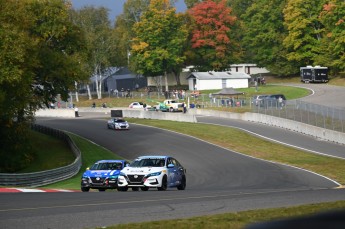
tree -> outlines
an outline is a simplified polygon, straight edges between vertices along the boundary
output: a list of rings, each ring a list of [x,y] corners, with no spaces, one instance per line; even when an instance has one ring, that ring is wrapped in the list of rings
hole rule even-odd
[[[345,15],[345,2],[340,0],[332,0],[324,5],[319,17],[324,27],[324,34],[322,44],[322,48],[323,52],[314,60],[322,65],[331,67],[333,72],[336,73],[345,70]]]
[[[135,36],[132,43],[131,52],[131,60],[139,73],[145,76],[158,76],[165,75],[166,83],[166,90],[168,90],[167,77],[167,73],[171,72],[184,61],[183,49],[187,36],[187,32],[186,25],[184,25],[181,17],[176,13],[176,9],[172,7],[168,0],[151,0],[149,8],[142,16],[139,22],[135,23],[133,30]]]
[[[150,0],[129,0],[124,3],[123,9],[123,13],[116,18],[115,25],[115,34],[117,42],[116,47],[117,53],[118,53],[116,61],[120,66],[126,66],[130,67],[129,59],[131,42],[134,36],[132,29],[134,24],[140,21],[140,17],[146,12],[150,3]],[[133,72],[136,70],[132,68]]]
[[[63,0],[25,0],[21,1],[9,0],[0,0],[1,5],[0,12],[0,107],[0,137],[2,142],[0,150],[0,170],[10,172],[23,167],[31,161],[34,156],[30,150],[30,144],[27,140],[29,128],[36,110],[54,101],[58,94],[63,98],[67,98],[69,88],[73,87],[73,82],[84,76],[80,70],[79,65],[78,51],[83,46],[82,37],[71,23],[68,14],[70,5]]]
[[[219,3],[209,0],[196,4],[188,11],[193,20],[191,43],[191,47],[194,52],[194,56],[192,57],[196,69],[201,70],[223,70],[229,68],[229,65],[233,56],[232,49],[233,47],[230,38],[230,26],[236,21],[236,17],[231,16],[231,8],[227,7],[225,0],[220,1]]]
[[[89,71],[89,75],[92,75],[95,81],[97,96],[98,100],[102,98],[102,84],[107,72],[109,72],[110,67],[114,66],[114,62],[116,54],[116,39],[114,31],[111,27],[110,22],[108,18],[108,10],[103,7],[98,8],[90,7],[85,7],[80,10],[75,12],[73,19],[74,23],[81,28],[86,37],[87,57],[86,64]],[[88,87],[89,99],[91,99],[91,95]]]
[[[286,57],[287,51],[283,45],[283,41],[287,34],[287,31],[283,24],[283,10],[286,4],[286,1],[276,0],[264,0],[254,3],[248,8],[246,13],[242,16],[244,27],[243,31],[244,33],[242,43],[251,61],[262,67],[266,67],[271,73],[283,76],[298,72],[299,68],[295,61],[288,61]]]
[[[286,5],[283,11],[284,15],[284,24],[288,31],[288,33],[283,42],[284,46],[288,49],[287,58],[290,61],[297,61],[300,66],[313,65],[317,56],[321,54],[320,43],[321,45],[322,33],[323,27],[318,17],[323,5],[325,2],[325,0],[288,0]]]

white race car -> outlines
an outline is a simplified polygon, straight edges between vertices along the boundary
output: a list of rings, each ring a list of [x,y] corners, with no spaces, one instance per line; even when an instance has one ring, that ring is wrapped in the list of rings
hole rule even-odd
[[[150,188],[156,188],[159,190],[165,190],[169,187],[175,187],[179,190],[184,190],[186,187],[186,171],[180,163],[175,159],[169,156],[141,156],[134,160],[129,166],[124,168],[120,173],[118,177],[118,191],[127,191],[129,187],[134,191],[138,191],[140,187],[141,191],[146,191]]]
[[[129,130],[129,125],[127,121],[121,118],[113,118],[107,121],[107,125],[108,129],[121,130]]]

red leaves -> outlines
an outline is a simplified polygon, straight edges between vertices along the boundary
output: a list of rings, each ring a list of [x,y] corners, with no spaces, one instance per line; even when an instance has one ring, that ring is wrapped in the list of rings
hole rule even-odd
[[[226,6],[226,1],[224,0],[218,3],[211,0],[209,0],[195,5],[189,12],[193,19],[195,24],[194,29],[192,35],[192,48],[197,48],[201,47],[206,46],[214,47],[217,52],[225,52],[224,48],[221,47],[225,44],[230,44],[230,39],[228,33],[230,30],[230,26],[236,21],[236,17],[230,15],[232,10]],[[216,47],[221,46],[218,48]]]

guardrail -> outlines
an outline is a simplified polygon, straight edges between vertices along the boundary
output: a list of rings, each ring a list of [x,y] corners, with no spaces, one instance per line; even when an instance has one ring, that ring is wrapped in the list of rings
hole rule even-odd
[[[82,163],[81,157],[81,153],[71,138],[67,134],[62,131],[39,125],[36,124],[32,125],[32,129],[52,136],[61,139],[67,143],[76,157],[76,158],[72,164],[54,169],[37,172],[29,173],[0,173],[0,186],[28,187],[36,187],[45,185],[53,183],[67,179],[76,175],[79,171],[81,167]]]

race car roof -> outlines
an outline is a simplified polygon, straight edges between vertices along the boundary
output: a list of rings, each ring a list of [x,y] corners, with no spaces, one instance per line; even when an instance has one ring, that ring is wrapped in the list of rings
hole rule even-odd
[[[169,156],[155,155],[149,155],[147,156],[141,156],[137,158],[140,159],[164,159],[168,157],[171,157]]]
[[[107,163],[117,162],[121,162],[121,163],[125,161],[126,160],[100,160],[95,163],[106,163],[109,162]]]

